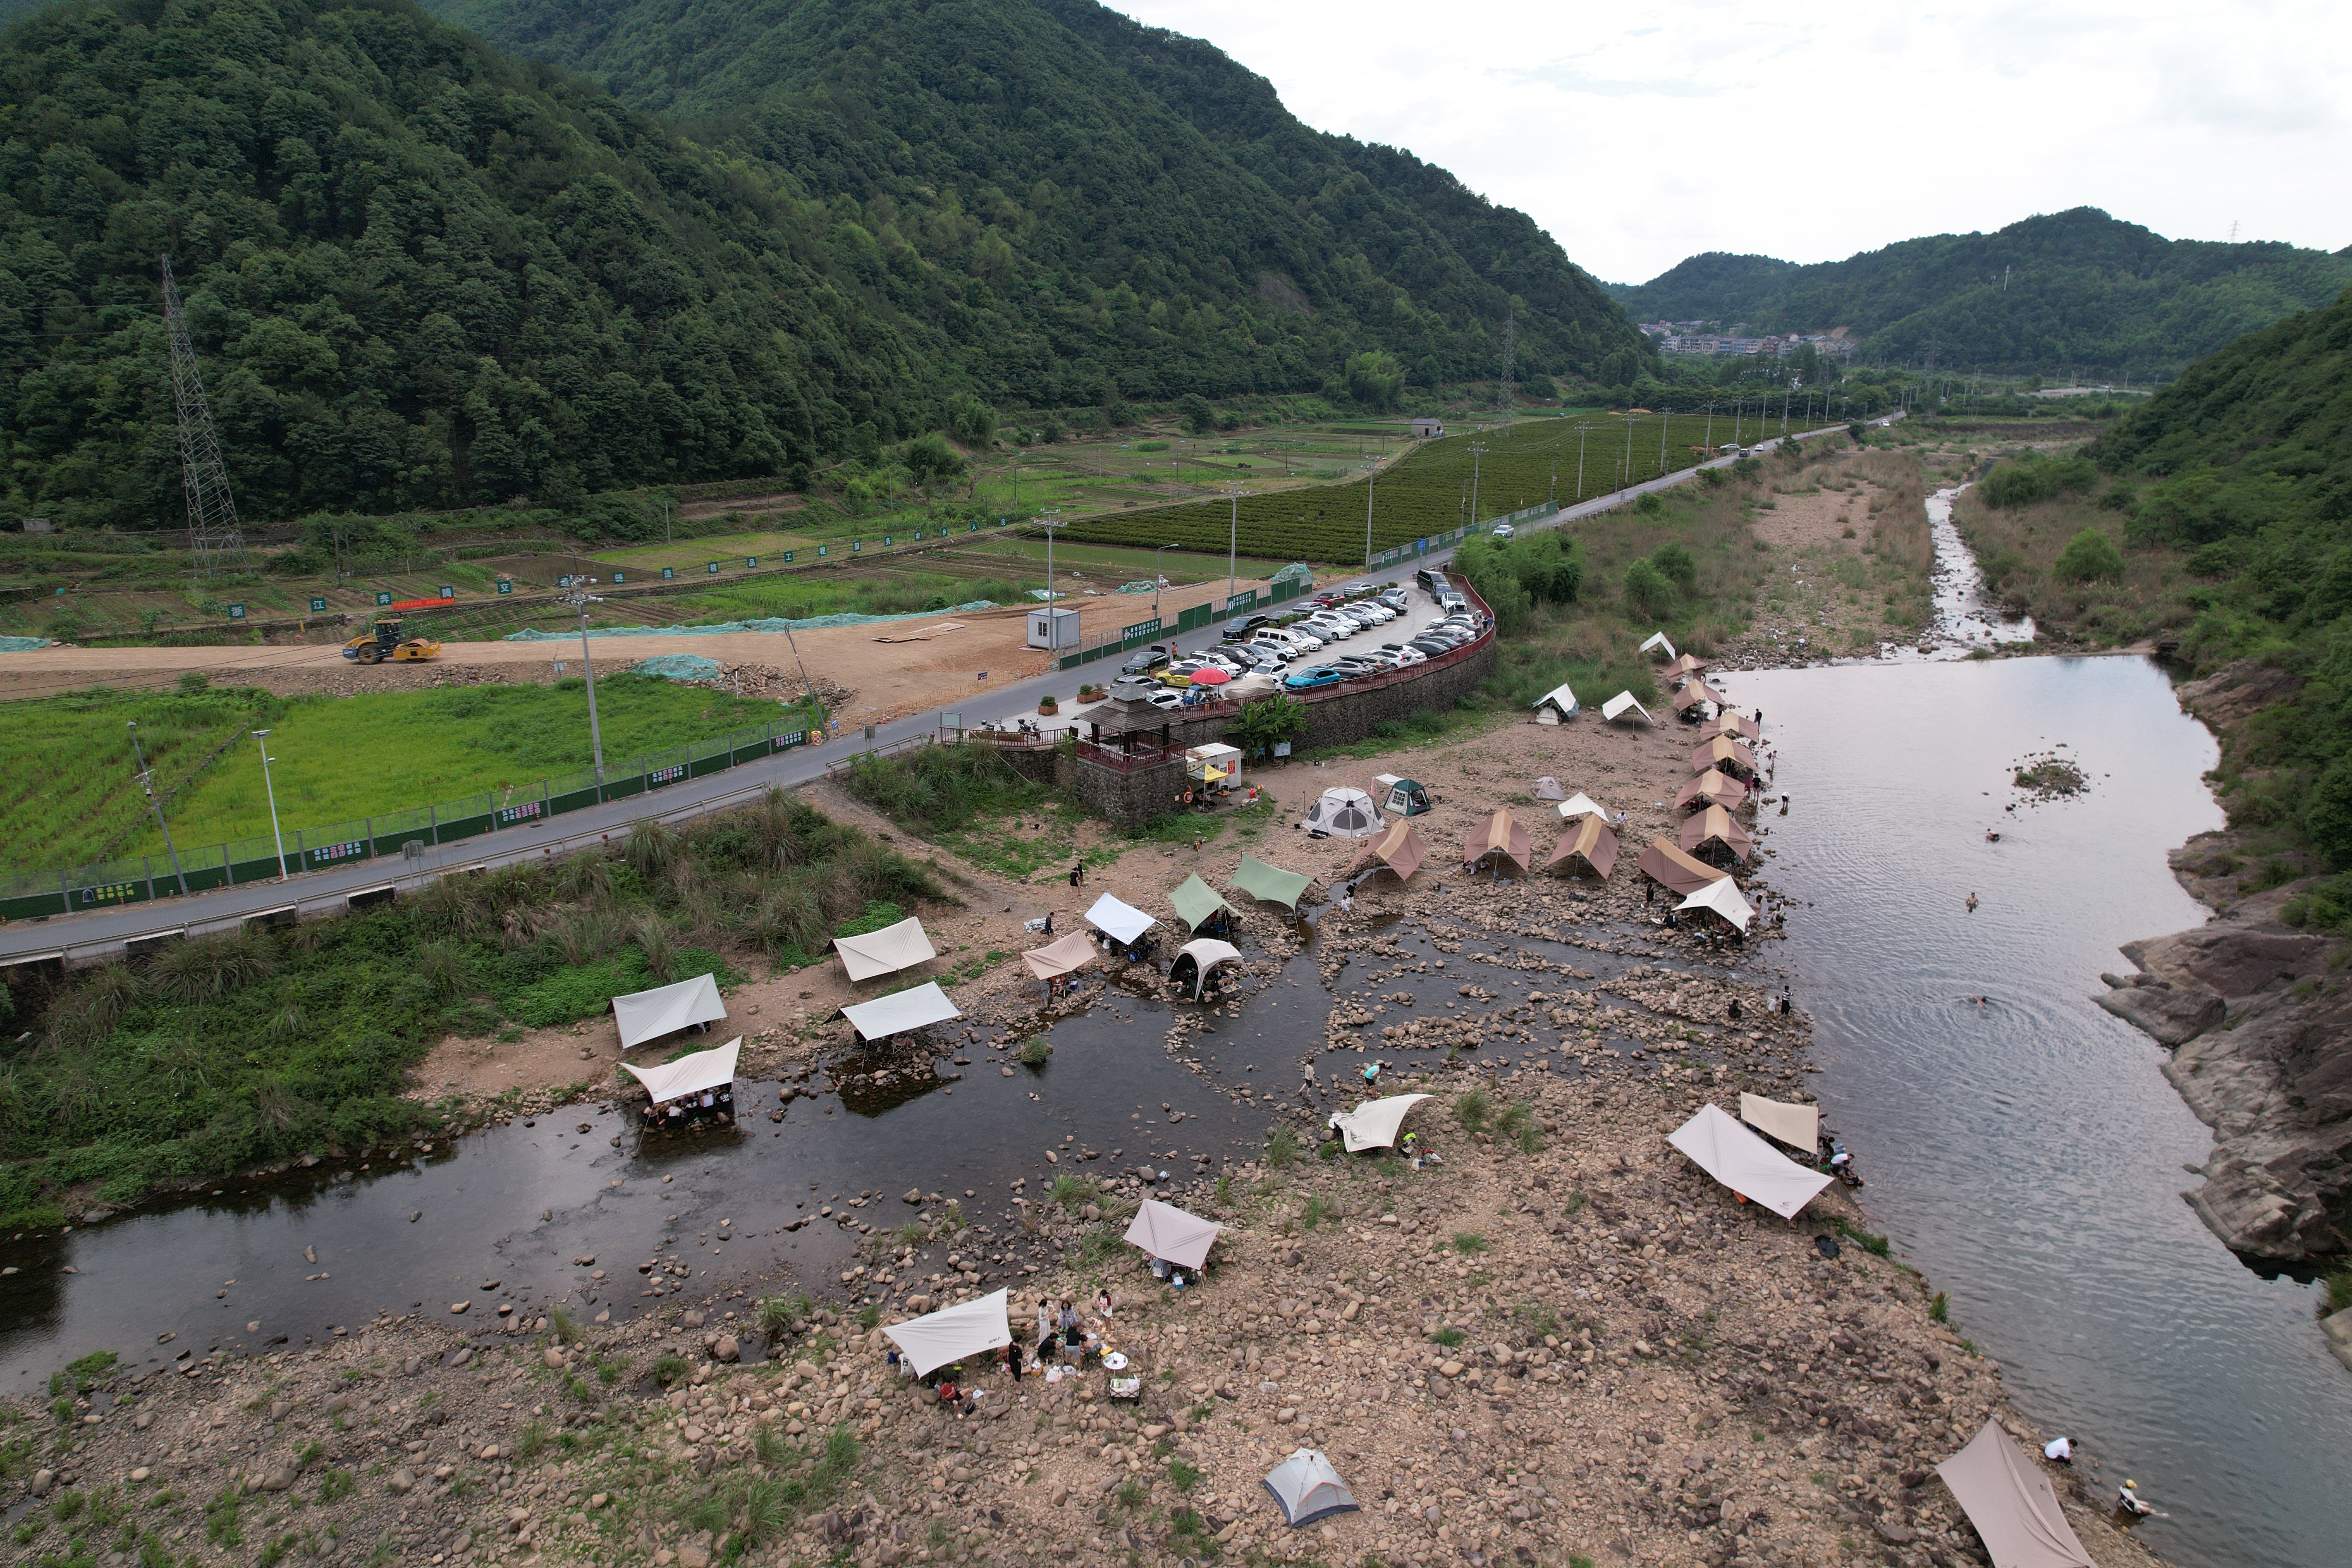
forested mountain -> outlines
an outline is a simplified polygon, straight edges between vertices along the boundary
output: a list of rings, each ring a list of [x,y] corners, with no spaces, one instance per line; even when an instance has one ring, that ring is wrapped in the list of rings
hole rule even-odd
[[[1644,285],[1611,285],[1609,290],[1636,319],[1741,323],[1754,332],[1817,332],[1845,327],[1871,357],[1918,364],[1928,361],[1958,371],[2158,376],[2292,313],[2322,306],[2352,282],[2352,257],[2265,242],[2226,244],[2168,239],[2089,206],[2024,220],[1991,234],[1944,235],[1906,241],[1836,262],[1801,266],[1764,257],[1712,253],[1693,257]]]
[[[702,141],[778,165],[833,208],[840,243],[867,255],[870,282],[906,310],[943,325],[973,382],[992,396],[1044,405],[1332,385],[1379,401],[1387,367],[1361,364],[1349,385],[1347,360],[1368,350],[1390,353],[1412,382],[1427,385],[1498,375],[1505,321],[1517,310],[1518,370],[1527,374],[1597,373],[1608,355],[1647,352],[1602,290],[1522,215],[1493,206],[1408,155],[1312,132],[1284,110],[1270,87],[1207,44],[1142,27],[1087,0],[431,0],[437,10],[507,47],[591,75],[629,105],[672,118]]]

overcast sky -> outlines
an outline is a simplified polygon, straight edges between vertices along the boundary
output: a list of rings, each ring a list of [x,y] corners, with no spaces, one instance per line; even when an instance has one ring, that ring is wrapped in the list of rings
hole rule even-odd
[[[2352,49],[2352,5],[1996,0],[1991,6],[1774,6],[1673,0],[1625,7],[1526,0],[1107,0],[1141,21],[1208,39],[1276,86],[1290,110],[1314,127],[1400,146],[1451,170],[1476,192],[1532,214],[1582,267],[1607,281],[1643,281],[1698,251],[1757,252],[1804,262],[1835,258],[1918,235],[1997,228],[2023,216],[2090,204],[2171,237],[2278,239],[2332,251],[2352,243],[2352,131],[2343,86]]]

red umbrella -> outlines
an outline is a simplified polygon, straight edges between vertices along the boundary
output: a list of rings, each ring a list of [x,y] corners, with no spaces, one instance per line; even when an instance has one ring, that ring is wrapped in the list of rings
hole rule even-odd
[[[1190,677],[1191,683],[1196,686],[1215,686],[1229,682],[1233,678],[1230,672],[1221,667],[1211,665],[1193,671]]]

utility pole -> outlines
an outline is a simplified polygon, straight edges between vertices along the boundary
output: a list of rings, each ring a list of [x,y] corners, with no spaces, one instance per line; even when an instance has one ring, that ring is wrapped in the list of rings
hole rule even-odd
[[[1373,504],[1378,462],[1376,458],[1364,465],[1367,477],[1367,505],[1366,570],[1370,570],[1373,549]]]
[[[1160,589],[1163,579],[1160,565],[1162,553],[1168,546],[1164,544],[1155,547],[1154,605],[1154,618],[1158,619],[1160,615]]]
[[[232,494],[186,325],[182,300],[167,256],[161,258],[162,286],[194,575],[206,578],[217,571],[245,571],[250,566]]]
[[[1632,398],[1628,397],[1629,407],[1626,412],[1627,425],[1627,437],[1622,455],[1622,476],[1620,488],[1621,491],[1632,485],[1633,469],[1633,429],[1634,418],[1631,406]]]
[[[163,816],[160,800],[153,790],[152,773],[143,762],[143,755],[136,735],[136,721],[128,722],[139,778],[166,846],[180,892],[184,897],[188,891],[184,872]]]
[[[1661,422],[1660,474],[1664,475],[1666,471],[1668,430],[1672,415],[1667,411],[1661,411]]]
[[[1580,443],[1577,484],[1577,500],[1580,502],[1584,479],[1586,442],[1590,427],[1589,424],[1579,423]]]
[[[1230,482],[1227,488],[1230,502],[1229,529],[1229,599],[1237,594],[1237,530],[1238,500],[1244,493],[1243,483],[1237,479]]]
[[[274,800],[274,786],[269,771],[270,758],[268,753],[267,738],[272,732],[268,728],[251,731],[259,743],[260,757],[275,842],[279,882],[284,881],[288,874],[283,848],[282,836]]]
[[[1055,566],[1054,550],[1056,531],[1063,523],[1056,510],[1041,513],[1038,522],[1046,533],[1048,544],[1048,579],[1046,586],[1046,604],[1050,613],[1054,606],[1055,597],[1054,583]],[[1049,627],[1055,623],[1049,613],[1048,622]],[[1049,635],[1049,643],[1054,640]]]
[[[1483,443],[1474,442],[1470,448],[1474,460],[1474,466],[1467,526],[1475,526],[1477,520],[1477,507],[1480,461],[1486,447]]]
[[[1714,447],[1711,437],[1713,405],[1712,400],[1706,405],[1706,417],[1703,440],[1707,458],[1711,459]]]
[[[590,604],[604,602],[602,598],[589,594],[587,590],[596,580],[591,577],[574,580],[577,585],[570,594],[559,596],[559,601],[572,605],[578,614],[592,740],[592,754],[600,803],[606,780],[601,745],[601,732],[595,701],[594,680],[585,610]]]

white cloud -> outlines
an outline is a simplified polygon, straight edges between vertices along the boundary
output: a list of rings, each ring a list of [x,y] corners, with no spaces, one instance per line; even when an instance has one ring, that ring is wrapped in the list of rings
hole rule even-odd
[[[1314,127],[1400,146],[1451,170],[1475,191],[1531,213],[1584,268],[1605,279],[1643,280],[1700,250],[1761,252],[1803,262],[1838,258],[1922,234],[1995,228],[2029,215],[2090,204],[2175,237],[2264,237],[2334,250],[2352,241],[2352,123],[2329,77],[2352,52],[2352,7],[2321,4],[2049,3],[1809,16],[1711,0],[1669,0],[1617,12],[1521,0],[1465,0],[1442,7],[1390,1],[1112,0],[1141,21],[1207,39],[1273,82],[1292,111]]]

